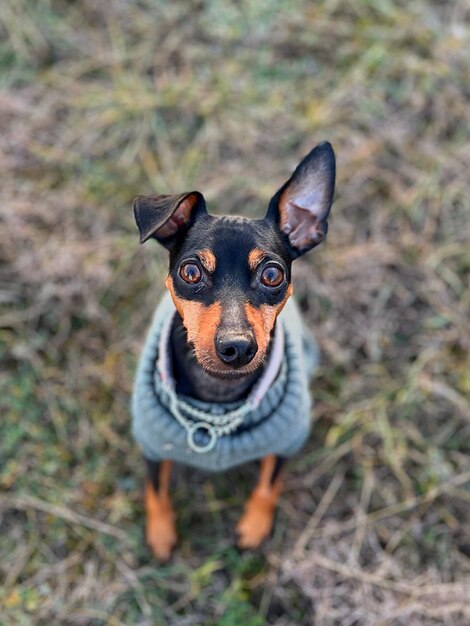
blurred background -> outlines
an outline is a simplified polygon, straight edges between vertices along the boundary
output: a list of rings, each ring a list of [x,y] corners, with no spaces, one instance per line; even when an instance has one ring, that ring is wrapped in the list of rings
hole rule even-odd
[[[3,0],[0,6],[0,356],[0,621],[2,625],[286,626],[361,626],[468,625],[470,621],[470,318],[469,119],[470,79],[470,8],[467,2],[347,0],[131,1]],[[130,205],[134,195],[202,190],[212,212],[262,216],[271,197],[299,161],[319,140],[331,140],[338,158],[337,190],[327,243],[296,263],[295,290],[305,317],[320,343],[323,361],[314,385],[316,423],[305,451],[289,463],[274,535],[258,553],[238,553],[232,532],[257,473],[253,466],[213,478],[177,469],[174,492],[181,541],[172,561],[162,566],[153,561],[143,542],[143,463],[130,434],[129,399],[136,362],[152,312],[162,292],[167,258],[154,241],[140,247]]]

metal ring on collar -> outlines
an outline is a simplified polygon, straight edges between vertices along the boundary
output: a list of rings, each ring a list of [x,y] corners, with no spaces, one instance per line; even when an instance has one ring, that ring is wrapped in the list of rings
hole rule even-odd
[[[187,441],[190,448],[194,451],[198,453],[202,453],[207,452],[213,449],[216,443],[217,439],[217,434],[213,426],[205,422],[197,422],[189,427],[187,433]],[[196,432],[201,429],[205,429],[208,433],[210,437],[209,442],[202,446],[197,444],[194,439]]]

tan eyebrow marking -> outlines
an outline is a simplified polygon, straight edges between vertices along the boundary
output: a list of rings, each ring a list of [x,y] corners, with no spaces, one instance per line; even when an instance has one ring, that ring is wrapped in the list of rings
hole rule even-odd
[[[198,255],[204,267],[209,273],[214,273],[216,266],[216,258],[213,252],[208,249],[204,249],[199,252]]]
[[[253,248],[248,255],[248,264],[251,270],[255,270],[258,265],[266,255],[266,252],[262,250],[259,248]]]

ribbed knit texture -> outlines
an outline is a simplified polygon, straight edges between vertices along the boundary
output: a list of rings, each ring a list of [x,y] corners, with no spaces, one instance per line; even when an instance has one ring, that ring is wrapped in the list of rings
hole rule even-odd
[[[242,423],[235,432],[219,438],[211,451],[201,453],[193,451],[187,443],[187,433],[170,412],[167,394],[161,383],[157,368],[160,336],[163,324],[176,313],[170,296],[166,293],[156,310],[140,360],[135,381],[132,404],[133,422],[132,428],[134,436],[146,458],[156,461],[167,459],[206,470],[219,471],[272,454],[289,457],[299,450],[308,436],[311,422],[311,399],[308,388],[309,381],[317,363],[317,349],[315,343],[303,324],[294,301],[290,299],[279,316],[277,324],[282,323],[284,331],[284,357],[278,376],[256,409],[247,414]],[[228,403],[213,403],[203,402],[187,396],[180,396],[188,403],[209,413],[219,415],[238,408],[244,402]]]

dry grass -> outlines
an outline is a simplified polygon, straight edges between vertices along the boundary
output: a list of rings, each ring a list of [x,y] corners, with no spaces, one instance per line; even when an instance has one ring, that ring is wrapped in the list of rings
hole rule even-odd
[[[163,2],[121,0],[98,2],[3,0],[0,9],[0,169],[2,173],[0,216],[1,379],[0,468],[0,621],[1,625],[166,625],[464,626],[470,624],[470,322],[469,115],[470,84],[469,9],[464,2],[321,1]],[[255,473],[249,467],[212,480],[180,469],[175,490],[182,542],[170,565],[154,564],[142,542],[142,462],[129,433],[129,396],[137,355],[153,308],[161,292],[166,260],[156,246],[139,247],[129,205],[137,192],[202,190],[214,211],[260,215],[270,197],[302,155],[324,137],[333,142],[338,156],[338,189],[328,243],[297,264],[296,293],[322,347],[322,366],[315,384],[317,423],[305,452],[290,463],[274,536],[259,554],[239,554],[233,547],[232,530]]]

